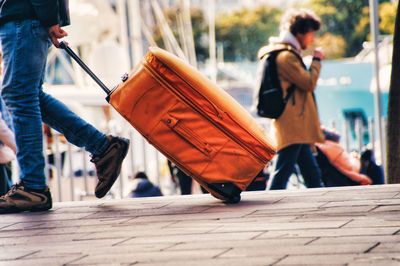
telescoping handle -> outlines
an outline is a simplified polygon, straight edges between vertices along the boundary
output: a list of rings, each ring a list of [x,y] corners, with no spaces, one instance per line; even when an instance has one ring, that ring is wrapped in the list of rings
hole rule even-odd
[[[89,68],[79,57],[64,41],[61,41],[60,44],[60,48],[64,49],[70,56],[71,57],[80,65],[103,90],[104,91],[108,94],[106,95],[109,96],[111,92],[111,90],[107,88],[107,86],[92,72]]]

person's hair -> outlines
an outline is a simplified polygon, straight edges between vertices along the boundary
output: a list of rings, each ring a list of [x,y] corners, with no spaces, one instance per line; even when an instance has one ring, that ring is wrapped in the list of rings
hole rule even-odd
[[[311,10],[307,9],[290,9],[284,13],[281,19],[280,28],[281,31],[290,31],[294,36],[298,33],[305,34],[311,31],[318,31],[321,26],[321,21],[319,17]]]
[[[148,179],[148,178],[145,172],[137,172],[134,178],[141,178]]]

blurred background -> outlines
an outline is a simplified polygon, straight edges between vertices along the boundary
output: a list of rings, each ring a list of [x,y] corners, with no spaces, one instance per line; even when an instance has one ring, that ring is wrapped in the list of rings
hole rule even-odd
[[[283,1],[271,0],[70,0],[71,25],[65,28],[69,35],[66,39],[72,49],[76,51],[98,77],[111,89],[119,83],[121,76],[137,65],[150,46],[159,46],[177,55],[198,69],[230,94],[253,115],[268,132],[270,120],[258,118],[252,109],[257,64],[256,57],[258,49],[267,44],[270,37],[278,35],[280,18],[285,9],[303,7],[312,9],[322,18],[322,25],[314,46],[304,53],[306,63],[311,61],[310,52],[317,46],[322,46],[326,54],[316,92],[317,102],[322,124],[341,135],[341,143],[348,152],[360,152],[366,146],[374,150],[378,164],[383,164],[384,138],[391,66],[394,25],[398,1],[338,0]],[[104,132],[129,137],[132,141],[131,148],[123,167],[121,176],[107,197],[114,198],[129,197],[132,189],[134,175],[139,171],[146,172],[149,180],[160,187],[164,195],[180,194],[179,187],[171,176],[166,159],[151,146],[118,114],[106,104],[104,92],[61,50],[52,47],[48,60],[45,90],[63,101],[74,111]],[[65,142],[58,133],[50,130],[47,135],[45,149],[48,156],[48,172],[55,201],[91,199],[95,182],[93,165],[89,163],[89,155]],[[200,188],[194,183],[192,193],[201,193]]]

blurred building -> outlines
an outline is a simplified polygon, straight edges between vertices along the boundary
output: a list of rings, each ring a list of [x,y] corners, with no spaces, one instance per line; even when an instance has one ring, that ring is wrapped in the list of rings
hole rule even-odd
[[[280,0],[210,0],[215,1],[216,13],[223,13],[232,12],[243,8],[244,7],[249,8],[253,8],[262,5],[266,5],[275,7],[286,8],[292,5],[297,2],[305,2],[298,0],[288,0],[284,1]],[[191,8],[201,8],[206,12],[209,5],[207,5],[208,0],[189,0]],[[183,0],[159,0],[160,4],[164,7],[172,6],[176,5],[180,5]]]

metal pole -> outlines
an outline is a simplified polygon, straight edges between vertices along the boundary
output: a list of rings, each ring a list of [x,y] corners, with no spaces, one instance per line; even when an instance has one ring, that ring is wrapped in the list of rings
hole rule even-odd
[[[45,157],[45,171],[46,183],[49,183],[50,179],[49,170],[50,170],[48,156],[48,150],[50,147],[48,145],[48,138],[47,134],[44,134],[43,148]]]
[[[190,6],[190,1],[188,0],[182,0],[183,13],[184,31],[186,32],[186,36],[185,41],[187,43],[188,53],[188,59],[192,66],[197,67],[197,62],[195,48],[194,39],[191,21]]]
[[[135,170],[134,159],[134,150],[133,145],[130,145],[129,152],[130,150],[130,158],[132,178],[135,174]],[[129,135],[131,143],[133,143],[134,139],[134,132],[131,130],[129,133]]]
[[[125,0],[125,7],[124,12],[125,10],[126,24],[127,43],[127,45],[129,56],[130,68],[132,69],[134,65],[134,61],[132,52],[132,48],[131,35],[132,35],[131,31],[132,31],[130,23],[130,18],[129,5],[128,0]]]
[[[82,149],[81,147],[82,157],[82,176],[84,180],[84,188],[85,192],[84,195],[88,195],[88,179],[87,162],[87,154],[83,147]]]
[[[217,81],[217,75],[216,54],[216,49],[215,28],[215,1],[213,0],[208,0],[209,18],[209,46],[210,60],[211,80],[215,82]]]
[[[75,61],[75,62],[79,64],[86,73],[102,88],[104,92],[108,95],[111,93],[111,90],[107,88],[107,87],[91,70],[80,58],[71,48],[69,48],[67,44],[63,41],[60,42],[60,47],[66,51]]]
[[[375,129],[374,120],[373,118],[369,118],[368,129],[370,138],[371,148],[374,152],[375,154]]]
[[[128,27],[129,21],[129,17],[127,11],[127,1],[125,0],[117,0],[116,3],[116,11],[120,20],[120,32],[119,36],[120,42],[121,45],[128,54],[129,56],[129,60],[130,68],[134,67],[133,66],[132,57],[130,53],[129,46],[130,48],[128,37],[128,31],[129,31]]]
[[[370,28],[372,41],[374,48],[374,60],[375,58],[374,66],[374,70],[376,85],[376,89],[374,93],[375,113],[375,118],[377,129],[377,133],[378,143],[382,165],[386,165],[384,163],[385,156],[384,155],[384,147],[382,127],[382,123],[381,119],[382,113],[381,92],[380,87],[379,70],[378,35],[378,0],[369,0],[370,20]]]
[[[142,146],[143,162],[143,171],[147,174],[148,174],[147,159],[148,159],[147,156],[147,152],[146,141],[143,137],[142,139]]]
[[[385,132],[386,126],[386,122],[387,124],[386,118],[382,116],[381,119],[381,123],[383,131]],[[381,159],[381,165],[384,166],[386,165],[385,162],[386,157],[384,155]],[[382,154],[386,155],[386,145],[382,145]],[[386,134],[382,134],[382,143],[386,143]]]
[[[55,152],[53,153],[55,166],[56,166],[56,170],[58,183],[58,196],[59,202],[62,202],[62,192],[63,194],[62,187],[61,168],[61,155],[59,147],[60,136],[58,132],[57,131],[54,135],[55,145]]]
[[[332,130],[336,130],[336,122],[333,118],[330,122],[330,126]]]
[[[70,178],[71,196],[71,201],[74,201],[75,199],[74,195],[75,195],[74,177],[73,167],[72,156],[72,151],[71,144],[69,143],[67,143],[68,147],[68,156],[69,166]]]
[[[164,43],[166,46],[167,50],[173,52],[179,57],[185,61],[188,61],[184,53],[180,47],[179,44],[175,38],[172,31],[167,22],[165,17],[159,4],[157,0],[151,0],[151,2],[154,12],[156,19],[160,25],[160,27],[161,33],[164,39]]]
[[[350,150],[350,122],[349,120],[345,120],[344,123],[344,137],[345,145],[345,149],[348,153]]]
[[[155,149],[154,149],[156,164],[156,181],[158,186],[160,186],[161,181],[160,178],[160,163],[159,152]]]
[[[358,148],[358,152],[361,153],[363,145],[363,137],[362,130],[363,132],[362,120],[360,119],[356,119],[355,122],[355,128],[357,140]]]
[[[133,64],[136,65],[138,64],[143,56],[143,46],[142,42],[141,25],[141,17],[139,0],[131,0],[128,4],[130,23],[130,28],[132,32],[132,36],[129,36],[132,38],[131,45],[131,51],[133,58]]]

